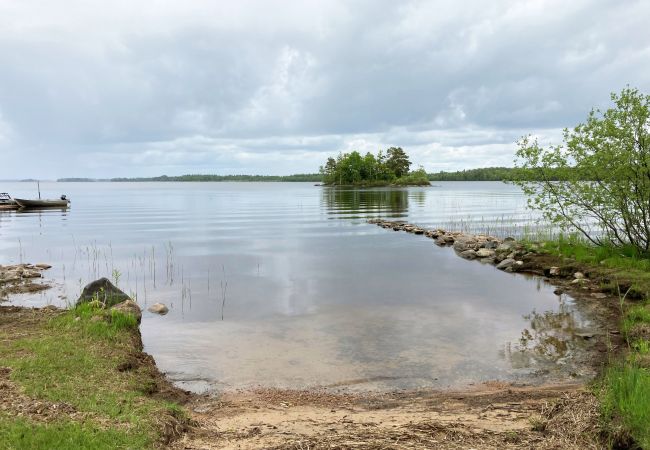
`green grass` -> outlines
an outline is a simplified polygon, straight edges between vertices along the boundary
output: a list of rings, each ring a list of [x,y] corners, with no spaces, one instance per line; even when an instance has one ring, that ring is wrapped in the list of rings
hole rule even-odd
[[[59,421],[52,423],[36,423],[20,418],[0,416],[0,449],[52,449],[63,450],[67,449],[74,450],[83,448],[92,449],[127,449],[148,447],[149,442],[142,436],[135,436],[111,429],[103,429],[93,424],[68,421]]]
[[[614,417],[619,419],[624,428],[641,448],[650,448],[650,373],[648,369],[629,364],[622,366],[611,368],[607,373],[604,379],[604,394],[602,398],[602,405],[605,418]]]
[[[31,398],[69,404],[90,418],[81,423],[64,419],[47,425],[33,422],[28,418],[0,417],[0,447],[15,448],[144,448],[153,446],[160,438],[160,418],[183,416],[182,410],[176,405],[149,395],[155,383],[147,366],[120,373],[118,366],[133,357],[137,321],[133,316],[114,311],[102,310],[91,304],[83,304],[75,309],[36,324],[34,330],[27,330],[27,336],[19,339],[0,333],[0,340],[9,343],[0,347],[0,367],[11,367],[11,380],[20,386],[23,393]]]
[[[644,324],[642,323],[650,324],[650,309],[643,305],[636,305],[629,308],[626,312],[624,316],[622,326],[622,330],[626,335],[629,334],[633,327],[638,324]]]
[[[551,240],[544,240],[536,251],[539,251],[563,258],[567,258],[590,269],[593,273],[608,281],[603,284],[602,289],[611,293],[625,295],[627,300],[650,299],[650,255],[641,255],[632,247],[618,247],[606,244],[598,247],[587,241],[577,234],[565,235],[560,234]],[[536,242],[530,238],[523,241],[530,248]]]

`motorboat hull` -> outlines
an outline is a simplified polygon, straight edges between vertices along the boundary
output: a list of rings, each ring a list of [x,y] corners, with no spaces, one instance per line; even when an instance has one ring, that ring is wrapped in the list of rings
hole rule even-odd
[[[26,208],[65,208],[69,206],[69,200],[51,199],[36,200],[26,199],[19,199],[15,198],[16,203],[21,207]]]

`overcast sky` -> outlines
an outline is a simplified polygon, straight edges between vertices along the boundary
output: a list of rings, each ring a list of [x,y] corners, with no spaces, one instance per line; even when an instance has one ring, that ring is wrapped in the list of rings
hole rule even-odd
[[[609,93],[630,85],[650,93],[650,1],[481,1],[239,1],[66,1],[0,0],[0,178],[104,177],[196,173],[232,174],[237,173],[280,174],[317,171],[328,155],[355,149],[365,152],[402,145],[414,163],[432,171],[512,164],[516,139],[531,132],[544,140],[557,140],[561,129],[583,120],[591,107],[609,104]]]

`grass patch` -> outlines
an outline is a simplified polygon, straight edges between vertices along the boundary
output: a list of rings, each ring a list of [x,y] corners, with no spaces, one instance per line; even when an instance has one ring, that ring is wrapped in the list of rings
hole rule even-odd
[[[127,361],[132,361],[139,353],[138,322],[132,315],[103,309],[94,304],[83,304],[72,310],[30,321],[22,328],[19,323],[12,327],[0,327],[0,340],[9,344],[0,346],[0,367],[10,367],[10,380],[18,386],[23,394],[32,399],[67,404],[84,415],[83,423],[63,419],[47,424],[39,423],[38,418],[0,417],[0,442],[8,448],[145,448],[153,446],[162,440],[162,427],[165,421],[181,417],[185,414],[178,406],[163,399],[149,395],[156,390],[157,380],[153,368],[146,364],[135,364],[127,370],[117,370]]]
[[[21,418],[4,417],[0,416],[0,449],[41,449],[74,450],[82,448],[93,449],[126,449],[147,447],[149,443],[144,436],[135,436],[110,429],[103,429],[92,423],[82,423],[71,421],[58,421],[50,423],[37,423]]]
[[[601,287],[603,291],[615,294],[626,295],[627,300],[638,300],[650,298],[650,254],[640,254],[632,247],[617,247],[607,244],[600,246],[596,246],[582,238],[578,234],[564,235],[560,234],[551,240],[543,240],[540,245],[529,238],[523,241],[530,248],[535,247],[535,251],[539,251],[562,258],[566,258],[588,268],[595,274],[606,280]]]
[[[604,379],[604,394],[602,398],[602,406],[605,417],[619,420],[626,431],[633,439],[636,444],[642,448],[650,448],[650,373],[648,369],[629,364],[609,369]]]

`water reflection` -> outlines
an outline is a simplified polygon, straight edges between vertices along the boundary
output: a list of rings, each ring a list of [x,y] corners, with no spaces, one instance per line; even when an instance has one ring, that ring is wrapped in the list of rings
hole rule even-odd
[[[511,187],[490,184],[448,185],[432,188],[318,189],[310,184],[260,183],[98,183],[67,186],[76,203],[72,210],[0,215],[0,264],[24,261],[55,263],[46,276],[62,282],[61,290],[46,291],[47,301],[57,304],[74,302],[86,281],[119,274],[119,285],[144,307],[158,301],[167,304],[171,311],[164,318],[145,312],[142,321],[143,342],[163,371],[170,372],[174,380],[202,380],[217,387],[236,388],[259,384],[283,387],[306,387],[358,383],[359,389],[441,387],[493,379],[513,380],[549,355],[570,355],[573,343],[563,345],[560,340],[581,317],[569,299],[561,306],[549,285],[498,271],[493,267],[465,261],[448,249],[439,249],[427,238],[386,231],[365,223],[365,217],[390,217],[432,227],[470,215],[513,217],[524,203],[520,194]],[[24,304],[43,304],[43,297],[27,300]],[[518,340],[526,327],[526,349]],[[508,352],[499,353],[506,342],[513,342]],[[550,310],[553,317],[529,312]]]
[[[409,191],[405,189],[391,189],[387,188],[367,189],[341,188],[330,187],[322,189],[322,200],[321,204],[327,208],[328,214],[353,218],[371,216],[394,217],[407,217],[409,208]],[[420,192],[417,197],[421,205],[424,200],[424,192]]]
[[[503,354],[506,360],[516,369],[534,367],[548,369],[552,367],[564,366],[565,371],[572,372],[576,370],[578,361],[571,361],[571,357],[584,353],[593,341],[584,337],[591,338],[596,334],[584,330],[592,329],[593,325],[578,314],[574,305],[567,303],[565,298],[561,296],[558,309],[541,312],[534,311],[522,317],[527,321],[529,326],[524,328],[518,341],[507,345]]]

